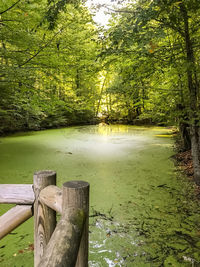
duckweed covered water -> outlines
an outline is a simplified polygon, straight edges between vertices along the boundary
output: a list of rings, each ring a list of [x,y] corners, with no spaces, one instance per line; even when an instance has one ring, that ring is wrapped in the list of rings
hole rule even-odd
[[[177,172],[170,158],[173,154],[173,142],[171,129],[155,127],[139,127],[118,125],[112,126],[101,126],[73,127],[62,129],[19,134],[4,138],[0,138],[0,183],[32,183],[32,175],[36,170],[49,169],[56,170],[58,175],[58,185],[60,186],[66,181],[76,179],[88,181],[91,186],[90,209],[90,259],[89,266],[97,267],[106,266],[126,266],[130,267],[157,266],[200,266],[200,212],[199,203],[195,200],[192,184]],[[33,266],[33,220],[31,219],[0,241],[0,266],[19,267]],[[0,213],[2,214],[11,206],[5,205],[0,205]]]

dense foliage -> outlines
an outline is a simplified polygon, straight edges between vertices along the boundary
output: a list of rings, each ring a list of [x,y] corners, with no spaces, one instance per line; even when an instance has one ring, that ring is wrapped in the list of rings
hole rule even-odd
[[[156,123],[174,124],[187,121],[189,117],[188,110],[190,107],[188,95],[187,73],[189,65],[193,69],[191,65],[193,62],[188,62],[185,31],[185,21],[183,7],[187,12],[188,24],[194,51],[195,58],[198,58],[199,49],[198,45],[199,39],[199,33],[198,20],[200,21],[198,1],[143,1],[132,2],[126,7],[116,12],[115,19],[107,34],[108,47],[103,54],[113,67],[113,82],[108,88],[107,92],[111,95],[114,104],[116,101],[120,107],[121,116],[127,116],[129,121],[138,118],[144,119],[145,118]],[[198,70],[199,66],[194,61],[195,68],[194,72],[198,77]]]
[[[102,33],[94,23],[90,14],[83,1],[53,0],[21,0],[16,1],[10,0],[0,2],[0,52],[1,60],[0,89],[0,131],[4,132],[29,129],[38,129],[76,124],[93,123],[99,115],[107,121],[131,123],[154,123],[162,125],[175,124],[179,126],[183,142],[184,149],[192,148],[194,167],[196,180],[200,180],[200,168],[199,87],[200,71],[199,60],[200,52],[199,48],[200,30],[200,2],[196,0],[147,0],[127,1],[127,5],[120,9],[112,11],[112,18],[109,28]]]
[[[162,1],[156,0],[139,0],[130,2],[126,7],[118,11],[112,26],[107,34],[107,38],[109,45],[104,52],[107,59],[112,58],[113,74],[113,81],[108,88],[107,92],[112,100],[111,105],[117,102],[117,104],[120,109],[120,116],[126,117],[130,123],[135,119],[147,119],[152,122],[170,124],[178,124],[183,142],[183,149],[192,149],[195,181],[200,184],[200,125],[199,121],[200,115],[199,107],[200,103],[199,96],[199,88],[200,68],[198,59],[200,54],[199,46],[200,36],[199,23],[200,25],[200,2],[196,0],[166,0]]]
[[[0,92],[0,132],[30,129],[38,129],[72,124],[89,122],[93,120],[95,112],[96,91],[98,87],[98,73],[99,67],[97,62],[95,62],[98,49],[98,37],[97,33],[87,9],[82,6],[76,7],[70,4],[63,6],[59,13],[55,11],[50,22],[49,12],[53,13],[53,9],[49,8],[50,2],[33,0],[31,1],[20,1],[13,7],[13,1],[5,1],[1,2],[0,39],[1,37],[0,50],[1,61]]]

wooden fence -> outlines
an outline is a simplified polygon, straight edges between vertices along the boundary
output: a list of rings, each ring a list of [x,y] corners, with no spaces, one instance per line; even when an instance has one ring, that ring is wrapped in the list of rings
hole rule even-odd
[[[74,267],[84,267],[88,266],[88,241],[89,225],[88,221],[89,215],[89,183],[82,181],[71,181],[64,183],[62,189],[56,187],[56,172],[52,171],[39,171],[34,174],[33,184],[0,184],[0,203],[18,204],[0,217],[0,240],[21,224],[34,215],[34,267]],[[56,211],[61,215],[59,222],[56,222]]]

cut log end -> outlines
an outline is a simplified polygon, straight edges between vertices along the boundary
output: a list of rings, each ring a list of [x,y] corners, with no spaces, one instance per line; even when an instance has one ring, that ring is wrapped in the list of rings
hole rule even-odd
[[[89,183],[84,181],[79,180],[75,180],[73,181],[69,181],[63,184],[63,187],[70,188],[79,189],[89,187]]]
[[[45,177],[46,179],[46,177],[55,176],[56,174],[56,172],[51,170],[44,170],[42,171],[38,171],[34,173],[34,176],[37,176],[37,179]]]

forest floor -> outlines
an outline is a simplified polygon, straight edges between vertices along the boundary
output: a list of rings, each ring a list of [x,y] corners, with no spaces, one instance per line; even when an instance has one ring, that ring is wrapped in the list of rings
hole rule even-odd
[[[192,159],[191,150],[187,150],[189,151],[179,152],[174,155],[174,159],[176,160],[176,163],[178,167],[190,180],[194,182],[194,175],[193,164]],[[194,183],[195,192],[198,199],[200,199],[200,186],[199,186]]]
[[[193,170],[193,166],[192,159],[191,150],[187,150],[189,151],[179,152],[175,155],[176,162],[177,160],[178,165],[183,172],[190,178],[192,179],[193,177],[194,172]]]

